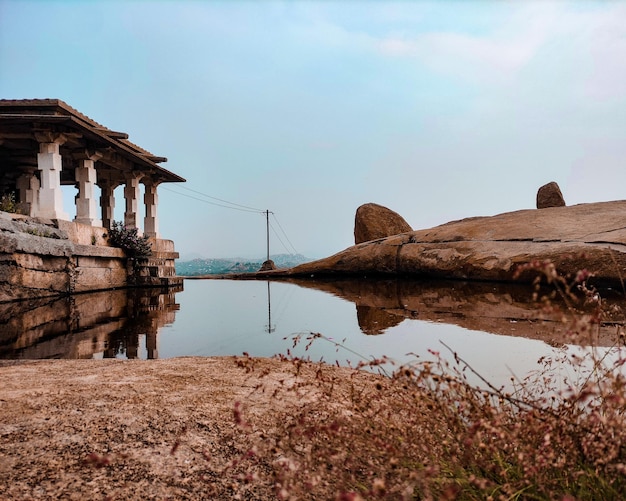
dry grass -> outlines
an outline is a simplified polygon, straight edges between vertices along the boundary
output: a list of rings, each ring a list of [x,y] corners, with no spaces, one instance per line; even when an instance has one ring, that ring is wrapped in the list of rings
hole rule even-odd
[[[400,368],[390,377],[377,377],[374,387],[350,381],[349,394],[330,368],[317,365],[316,377],[301,385],[275,389],[273,395],[278,426],[270,430],[259,430],[239,412],[237,418],[243,432],[250,434],[252,446],[231,471],[241,479],[247,479],[258,485],[272,485],[277,499],[457,499],[461,500],[494,499],[616,500],[626,498],[626,397],[623,367],[626,357],[622,324],[616,326],[616,345],[605,351],[592,346],[574,353],[563,348],[562,357],[542,361],[544,367],[522,381],[515,381],[514,392],[494,387],[484,380],[479,386],[470,383],[467,374],[480,377],[457,353],[452,353],[452,364],[439,356],[436,362],[423,362]],[[589,340],[605,317],[599,293],[585,285],[590,273],[581,272],[569,282],[558,275],[551,263],[532,263],[522,271],[534,270],[554,291],[542,297],[537,280],[537,307],[549,309],[554,294],[560,295],[568,309],[562,313],[569,323],[572,342]],[[314,391],[318,398],[302,400],[296,408],[284,409],[281,403],[292,392]],[[558,380],[552,369],[567,365],[570,379]],[[298,373],[305,362],[292,358],[294,374]],[[253,372],[253,361],[241,361],[242,365]],[[584,315],[577,312],[578,305],[587,309]]]

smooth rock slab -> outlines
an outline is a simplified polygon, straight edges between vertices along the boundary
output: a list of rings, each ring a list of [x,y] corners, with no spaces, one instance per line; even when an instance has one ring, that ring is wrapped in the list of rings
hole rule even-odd
[[[429,277],[496,281],[533,280],[537,274],[527,272],[516,278],[518,267],[534,260],[553,262],[561,274],[573,276],[581,269],[587,269],[595,274],[594,283],[620,285],[622,277],[626,277],[626,201],[613,201],[533,210],[522,210],[489,217],[475,217],[449,223],[429,229],[414,231],[352,246],[330,257],[297,266],[283,273],[291,276],[376,275],[425,276]]]

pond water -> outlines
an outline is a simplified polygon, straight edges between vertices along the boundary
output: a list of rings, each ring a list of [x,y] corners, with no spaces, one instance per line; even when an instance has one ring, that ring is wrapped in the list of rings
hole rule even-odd
[[[513,375],[520,379],[531,371],[539,369],[537,362],[541,357],[556,355],[555,349],[567,340],[563,322],[538,311],[530,299],[532,292],[528,287],[512,287],[495,284],[435,283],[390,280],[274,282],[245,280],[185,280],[183,290],[121,290],[77,295],[73,297],[0,304],[0,359],[82,358],[166,358],[186,356],[214,356],[233,355],[270,356],[289,353],[343,365],[356,363],[385,355],[400,363],[433,358],[432,351],[440,352],[448,358],[452,358],[445,344],[496,385],[507,385]],[[608,326],[599,334],[601,343],[612,337],[615,326]],[[307,346],[312,332],[322,335]]]

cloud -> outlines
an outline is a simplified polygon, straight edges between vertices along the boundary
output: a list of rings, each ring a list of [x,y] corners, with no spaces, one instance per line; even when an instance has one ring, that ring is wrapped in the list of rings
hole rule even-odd
[[[581,34],[578,38],[574,49],[586,56],[588,66],[586,79],[584,80],[582,90],[585,97],[596,100],[617,99],[626,98],[626,47],[626,5],[617,5],[608,11],[577,19]]]
[[[550,2],[533,2],[520,7],[514,6],[499,13],[502,19],[492,24],[493,30],[472,34],[470,27],[456,26],[455,31],[437,30],[414,34],[380,36],[374,43],[375,50],[386,57],[411,58],[435,72],[477,84],[495,85],[512,83],[529,67],[530,78],[549,78],[553,75],[563,91],[578,98],[599,101],[626,98],[626,5],[619,3],[587,3],[573,4]]]
[[[512,78],[531,61],[549,37],[551,29],[557,21],[558,15],[552,4],[546,3],[544,8],[539,8],[534,4],[528,7],[507,11],[508,17],[504,17],[492,31],[484,33],[463,33],[463,27],[458,31],[430,31],[411,36],[392,36],[379,39],[376,45],[377,50],[382,54],[387,56],[415,58],[435,71],[452,75],[467,80],[480,83],[499,83]]]

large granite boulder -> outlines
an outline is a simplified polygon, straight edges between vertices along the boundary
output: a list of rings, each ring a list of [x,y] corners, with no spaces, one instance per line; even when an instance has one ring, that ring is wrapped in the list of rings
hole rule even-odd
[[[269,259],[262,263],[262,265],[259,271],[266,271],[275,270],[277,269],[275,264],[273,260]]]
[[[383,206],[373,203],[361,205],[356,211],[354,231],[355,243],[356,244],[412,231],[411,226],[397,213]]]
[[[386,275],[498,281],[532,281],[537,274],[529,272],[518,277],[518,267],[533,261],[540,263],[549,259],[562,274],[574,277],[579,270],[586,269],[594,273],[593,284],[612,284],[621,288],[621,277],[626,277],[626,200],[533,210],[522,210],[489,217],[476,217],[448,223],[434,228],[400,234],[352,246],[330,257],[297,266],[283,273],[292,276],[361,276]]]
[[[565,200],[559,187],[556,182],[550,182],[540,187],[537,193],[536,201],[537,209],[542,209],[552,207],[561,207],[566,206]]]

